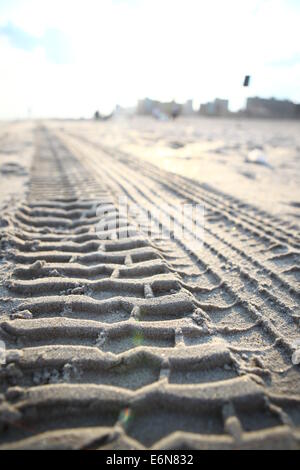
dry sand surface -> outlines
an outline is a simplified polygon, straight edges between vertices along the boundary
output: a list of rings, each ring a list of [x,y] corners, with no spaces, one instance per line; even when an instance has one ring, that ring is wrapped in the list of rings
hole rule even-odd
[[[0,127],[0,282],[0,449],[171,449],[300,448],[300,310],[299,306],[300,252],[299,208],[300,204],[300,140],[297,122],[247,121],[187,118],[165,123],[143,118],[119,119],[106,122],[64,121],[2,123]],[[176,209],[185,203],[205,206],[203,241],[201,247],[190,227],[188,237],[162,235],[158,229],[165,229],[172,215],[174,234],[180,223]],[[118,206],[121,195],[144,214],[160,214],[159,224],[149,237],[147,222],[142,222],[134,211],[126,221]],[[117,226],[107,231],[103,227],[116,216]],[[253,156],[263,158],[261,163],[250,161]],[[129,237],[123,237],[129,225]]]
[[[1,123],[0,126],[0,210],[7,204],[11,205],[13,201],[17,201],[25,195],[26,191],[26,186],[28,182],[31,163],[34,150],[34,145],[33,134],[34,124],[30,122],[21,123]]]
[[[182,118],[175,121],[161,122],[148,118],[121,119],[104,123],[74,123],[71,128],[75,133],[80,130],[92,140],[123,151],[148,161],[164,169],[212,186],[281,217],[300,220],[300,121],[289,121],[199,118]],[[265,158],[267,165],[246,162],[247,158],[253,149],[259,149]]]

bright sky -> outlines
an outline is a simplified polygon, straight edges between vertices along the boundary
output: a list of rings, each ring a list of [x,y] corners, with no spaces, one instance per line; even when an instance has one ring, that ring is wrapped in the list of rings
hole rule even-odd
[[[291,99],[300,103],[300,0],[0,0],[0,118],[26,117],[30,108],[33,117],[90,117],[97,108],[104,112],[117,103],[126,106],[135,104],[138,99],[148,96],[155,99],[184,101],[192,97],[198,104],[218,97],[229,98],[232,110],[243,105],[246,94]],[[253,78],[249,90],[241,87],[245,73]]]

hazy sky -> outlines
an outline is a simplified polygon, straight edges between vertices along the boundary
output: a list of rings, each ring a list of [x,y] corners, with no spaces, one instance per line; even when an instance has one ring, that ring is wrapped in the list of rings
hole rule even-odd
[[[218,97],[229,98],[233,110],[243,104],[246,94],[268,97],[288,98],[300,102],[300,0],[0,0],[0,118],[25,117],[30,108],[33,116],[70,116],[74,117],[89,116],[98,108],[105,111],[115,104],[133,105],[137,99],[147,96],[164,100],[174,99],[182,101],[193,97],[197,103]],[[251,74],[252,80],[250,89],[243,89],[241,85],[245,74]]]

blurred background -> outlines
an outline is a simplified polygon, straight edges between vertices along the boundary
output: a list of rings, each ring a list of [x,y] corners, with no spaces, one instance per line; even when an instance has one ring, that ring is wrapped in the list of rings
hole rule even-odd
[[[135,112],[138,101],[147,97],[157,102],[186,104],[185,112],[199,111],[200,104],[214,103],[215,98],[222,100],[201,109],[204,114],[222,114],[245,109],[247,97],[273,98],[298,103],[300,99],[300,33],[299,24],[300,2],[295,0],[145,0],[0,0],[0,119],[49,117],[68,118],[90,118],[97,109],[101,115],[109,115],[116,106]],[[296,110],[286,104],[251,103],[253,114],[277,114],[292,118]],[[139,113],[158,108],[157,118],[170,109],[162,109],[154,103],[140,103]],[[249,88],[241,85],[246,74],[251,76]]]

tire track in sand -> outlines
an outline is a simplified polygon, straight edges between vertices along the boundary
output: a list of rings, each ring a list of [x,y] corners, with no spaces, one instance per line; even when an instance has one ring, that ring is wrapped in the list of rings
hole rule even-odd
[[[170,192],[168,179],[155,180],[105,153],[92,154],[91,146],[66,137],[61,140],[44,128],[37,131],[36,156],[33,164],[30,193],[27,200],[7,217],[1,240],[3,253],[10,265],[10,275],[3,281],[6,294],[0,301],[5,314],[1,316],[0,333],[7,346],[6,364],[1,367],[0,439],[4,448],[249,448],[253,447],[294,448],[299,446],[299,425],[300,399],[295,392],[299,371],[290,363],[291,339],[297,330],[293,315],[298,293],[292,285],[289,294],[285,275],[264,265],[265,259],[251,256],[231,236],[225,239],[210,221],[202,253],[196,253],[183,240],[150,240],[131,219],[132,236],[125,240],[99,240],[94,229],[99,219],[96,210],[99,205],[107,209],[105,217],[115,216],[117,195],[124,194],[147,210],[160,203],[155,191],[159,187],[162,197],[186,199],[175,182]],[[273,288],[260,286],[269,273]],[[283,286],[284,296],[279,296],[279,281]],[[256,274],[259,269],[266,270],[261,279]],[[124,230],[120,214],[118,232]],[[283,393],[288,386],[291,394]],[[210,217],[219,215],[212,210]]]

